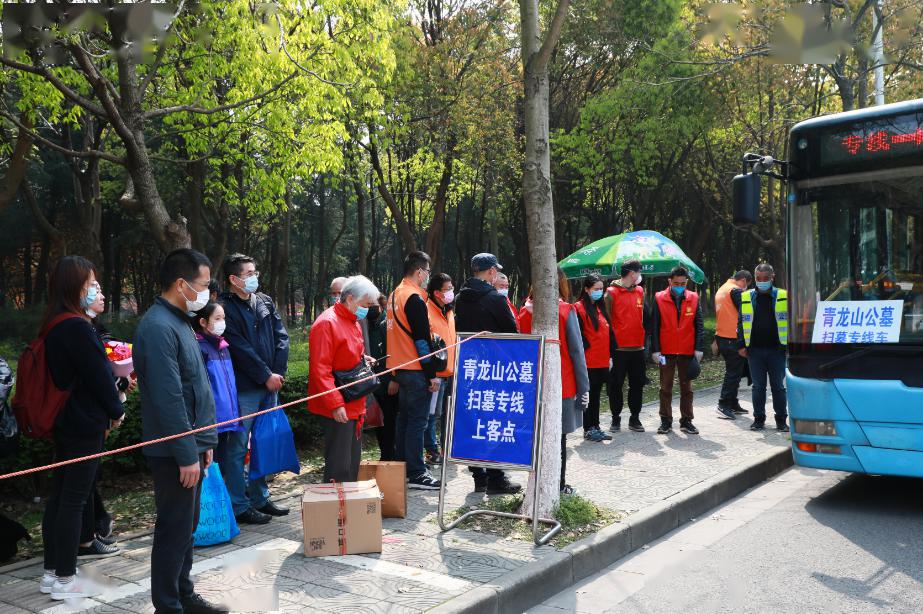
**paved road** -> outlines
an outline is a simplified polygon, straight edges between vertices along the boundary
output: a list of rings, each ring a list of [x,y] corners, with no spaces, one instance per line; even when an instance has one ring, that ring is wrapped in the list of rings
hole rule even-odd
[[[716,612],[923,612],[923,480],[859,476],[794,468],[716,509],[706,518],[700,518],[530,610],[534,614],[561,614],[565,612],[673,613]]]

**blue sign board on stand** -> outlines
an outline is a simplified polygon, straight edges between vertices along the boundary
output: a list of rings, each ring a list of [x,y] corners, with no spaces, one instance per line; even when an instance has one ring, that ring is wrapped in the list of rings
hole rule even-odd
[[[448,443],[447,449],[449,461],[477,466],[534,470],[536,466],[540,428],[541,370],[544,338],[536,335],[515,335],[493,334],[473,338],[458,347],[454,380],[453,400],[447,435]]]

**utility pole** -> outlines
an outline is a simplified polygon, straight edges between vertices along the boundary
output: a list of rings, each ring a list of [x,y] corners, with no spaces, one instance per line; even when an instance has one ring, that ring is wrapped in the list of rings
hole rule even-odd
[[[884,72],[883,33],[884,26],[882,14],[883,0],[878,0],[872,12],[873,42],[874,80],[875,81],[874,96],[876,106],[885,104],[884,87]]]

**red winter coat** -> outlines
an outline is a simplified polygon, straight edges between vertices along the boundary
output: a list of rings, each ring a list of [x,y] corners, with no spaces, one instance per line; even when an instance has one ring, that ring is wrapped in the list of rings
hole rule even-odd
[[[309,348],[310,354],[308,392],[309,396],[338,387],[334,382],[333,371],[349,370],[355,367],[364,356],[364,343],[361,329],[356,317],[344,304],[338,302],[321,314],[311,326],[309,338]],[[334,410],[345,405],[339,390],[308,401],[308,409],[312,413],[330,418]],[[345,404],[347,415],[350,420],[357,419],[365,414],[365,398],[360,398]]]

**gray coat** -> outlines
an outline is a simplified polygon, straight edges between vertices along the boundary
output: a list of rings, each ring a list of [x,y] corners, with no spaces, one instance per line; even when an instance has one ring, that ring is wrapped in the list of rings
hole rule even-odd
[[[143,318],[136,332],[133,349],[133,361],[139,384],[142,419],[142,441],[148,441],[216,423],[215,404],[201,352],[188,315],[162,298],[158,298]],[[144,455],[159,457],[173,457],[180,467],[196,463],[198,455],[217,446],[217,433],[213,428],[197,434],[143,447]]]

